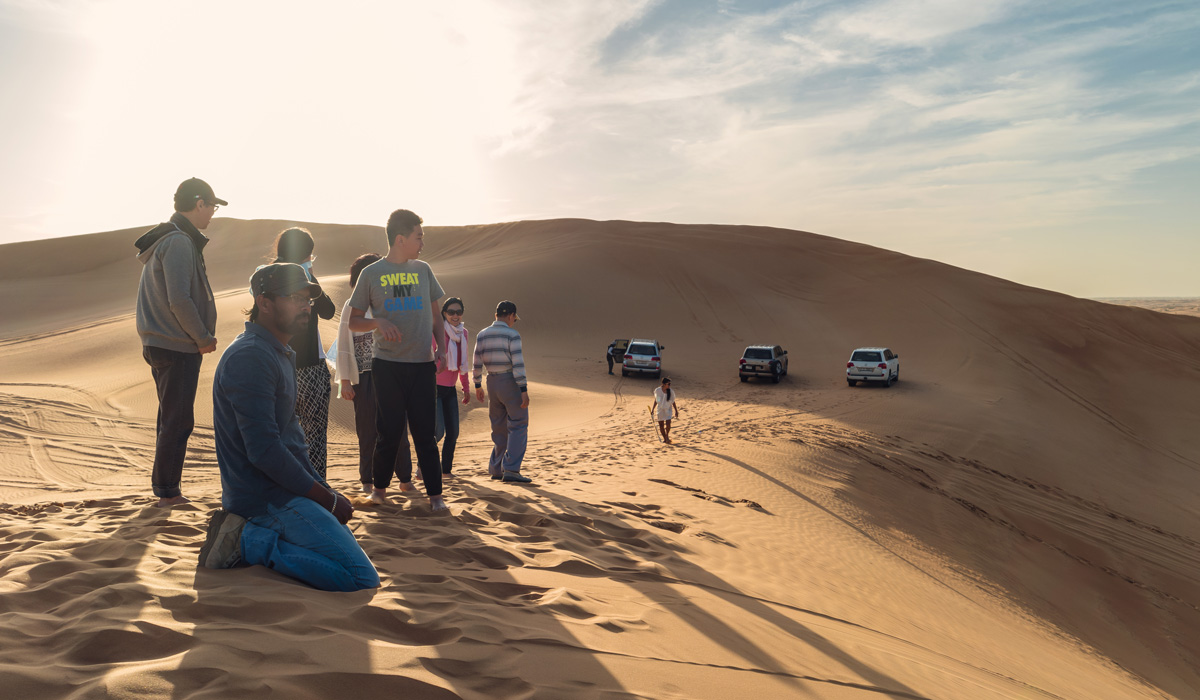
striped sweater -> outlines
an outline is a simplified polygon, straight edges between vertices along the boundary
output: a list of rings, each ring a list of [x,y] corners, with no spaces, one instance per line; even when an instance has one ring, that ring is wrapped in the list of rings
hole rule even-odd
[[[520,334],[502,321],[497,320],[490,326],[480,331],[476,337],[473,360],[473,376],[474,386],[478,388],[482,386],[482,372],[485,365],[489,374],[512,373],[516,383],[522,392],[527,391],[525,368],[522,352],[522,344]]]

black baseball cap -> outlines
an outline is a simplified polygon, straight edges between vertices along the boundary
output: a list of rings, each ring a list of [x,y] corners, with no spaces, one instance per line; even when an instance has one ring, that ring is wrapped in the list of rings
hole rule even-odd
[[[177,210],[182,205],[185,211],[189,210],[194,203],[199,200],[222,206],[227,206],[228,202],[216,197],[211,186],[200,178],[191,178],[180,183],[174,197]]]
[[[274,263],[257,268],[250,279],[250,291],[256,297],[260,294],[269,293],[281,296],[288,296],[307,289],[312,299],[321,294],[321,287],[309,279],[304,269],[300,265],[292,263]]]
[[[514,302],[506,300],[499,303],[496,309],[496,316],[504,316],[517,313],[517,308]]]

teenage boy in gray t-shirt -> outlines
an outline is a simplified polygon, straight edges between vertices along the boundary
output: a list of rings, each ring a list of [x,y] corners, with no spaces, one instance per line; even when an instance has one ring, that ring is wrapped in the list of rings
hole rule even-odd
[[[433,334],[433,327],[441,320],[438,303],[444,293],[428,264],[417,259],[423,247],[422,219],[411,211],[401,209],[391,213],[386,229],[389,245],[389,255],[363,269],[350,301],[351,311],[350,330],[357,332],[374,331],[374,356],[371,373],[377,404],[376,422],[378,435],[372,461],[374,489],[370,497],[375,503],[388,503],[386,494],[403,436],[403,426],[407,423],[432,510],[447,510],[442,494],[440,461],[435,436],[436,374],[443,357],[443,334]],[[401,490],[414,491],[410,466],[408,473],[399,473]],[[373,318],[364,316],[369,309]]]

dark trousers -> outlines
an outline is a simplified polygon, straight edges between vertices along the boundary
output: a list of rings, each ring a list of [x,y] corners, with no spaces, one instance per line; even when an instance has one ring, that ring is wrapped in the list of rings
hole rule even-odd
[[[383,489],[389,486],[403,438],[403,427],[407,424],[428,496],[437,496],[442,494],[442,483],[438,450],[434,435],[436,402],[436,366],[434,362],[418,363],[400,363],[374,358],[372,366],[372,378],[375,390],[377,439],[372,461],[374,487]],[[407,472],[398,475],[402,483],[411,481],[411,464]]]
[[[194,406],[202,358],[199,353],[185,353],[152,346],[144,346],[143,357],[150,366],[155,383],[159,402],[155,456],[152,474],[153,493],[161,498],[173,498],[181,495],[180,486],[188,439],[194,428]]]
[[[359,449],[359,467],[360,481],[364,484],[374,484],[372,462],[378,434],[376,423],[377,411],[374,384],[371,371],[359,373],[359,384],[353,386],[354,394],[353,401],[355,416],[355,425]],[[394,473],[404,481],[406,479],[400,475],[407,474],[410,479],[412,472],[411,451],[408,443],[407,426],[403,425],[401,443],[394,466]]]
[[[614,363],[614,359],[611,354],[607,354],[606,357],[608,365],[608,369],[609,373],[612,373]]]
[[[436,389],[437,393],[437,404],[435,432],[435,440],[444,440],[442,447],[441,460],[441,466],[442,474],[451,474],[454,453],[459,432],[459,419],[458,396],[456,387],[438,385]]]

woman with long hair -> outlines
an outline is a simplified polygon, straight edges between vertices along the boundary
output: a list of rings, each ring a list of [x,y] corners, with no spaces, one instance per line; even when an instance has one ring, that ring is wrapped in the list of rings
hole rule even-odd
[[[296,412],[307,441],[310,462],[322,477],[326,477],[328,412],[331,389],[331,377],[320,337],[317,319],[313,317],[304,333],[292,338],[290,346],[295,353],[297,375]],[[295,263],[303,267],[312,282],[319,283],[312,270],[314,243],[311,233],[303,228],[294,227],[283,230],[276,238],[273,247],[275,262]],[[312,302],[315,315],[326,320],[333,318],[336,308],[331,298],[323,292]]]
[[[444,333],[445,365],[437,375],[437,386],[435,440],[444,440],[442,447],[441,468],[444,480],[450,478],[454,453],[459,432],[459,413],[456,383],[460,383],[463,390],[463,405],[469,404],[470,394],[468,381],[469,363],[467,351],[468,345],[468,331],[462,319],[465,308],[462,299],[450,296],[442,305],[443,326],[433,331]]]
[[[665,376],[661,381],[661,387],[654,389],[654,415],[664,443],[673,444],[669,436],[672,419],[678,417],[679,407],[676,403],[676,396],[671,387],[671,379]]]

